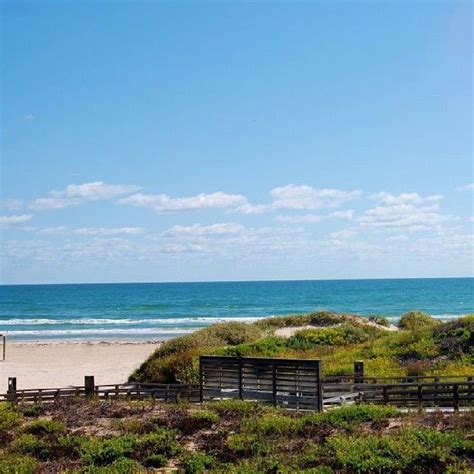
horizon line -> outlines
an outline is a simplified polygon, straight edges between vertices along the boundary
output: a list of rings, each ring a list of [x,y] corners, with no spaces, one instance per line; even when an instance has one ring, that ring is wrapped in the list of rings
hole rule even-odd
[[[325,278],[303,279],[274,279],[240,280],[206,280],[184,281],[132,281],[110,282],[75,282],[53,283],[0,283],[0,287],[13,286],[29,286],[80,285],[116,285],[151,284],[191,284],[214,283],[260,283],[283,282],[313,282],[317,281],[321,282],[332,281],[374,281],[397,280],[424,280],[447,279],[474,279],[474,275],[469,276],[454,276],[432,277],[392,277],[370,278]]]

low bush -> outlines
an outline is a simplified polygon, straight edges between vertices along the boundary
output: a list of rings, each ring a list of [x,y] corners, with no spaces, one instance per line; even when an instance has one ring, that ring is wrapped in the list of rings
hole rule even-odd
[[[437,470],[455,457],[456,450],[462,448],[463,444],[462,440],[454,435],[445,433],[432,429],[419,429],[407,428],[389,435],[376,436],[372,435],[360,436],[349,436],[341,434],[334,435],[327,439],[327,444],[333,455],[339,468],[350,469],[359,472],[401,471],[414,472],[429,472],[433,469]]]
[[[135,437],[130,435],[123,436],[107,439],[90,439],[82,445],[82,459],[88,464],[95,466],[108,466],[120,459],[131,455],[136,445],[137,441]]]
[[[430,329],[440,324],[440,321],[434,318],[423,312],[419,311],[410,311],[402,316],[399,322],[398,326],[403,329],[414,331],[425,329]]]
[[[333,409],[329,411],[311,414],[304,417],[302,421],[302,425],[317,424],[315,425],[326,423],[334,426],[346,428],[357,428],[362,423],[370,422],[375,423],[379,423],[387,420],[391,418],[399,417],[401,414],[397,409],[391,406],[381,406],[366,404],[357,404]]]
[[[457,358],[464,356],[470,357],[471,363],[474,363],[474,315],[469,315],[453,321],[451,321],[434,328],[433,333],[434,339],[437,343],[442,354]]]
[[[336,346],[353,344],[367,341],[370,337],[369,331],[365,328],[348,323],[341,326],[329,328],[317,329],[304,329],[298,332],[287,340],[287,346],[296,349],[310,349],[316,346],[321,345]]]
[[[258,435],[254,434],[242,434],[232,434],[228,436],[227,441],[227,445],[230,450],[234,452],[245,456],[249,456],[265,454],[268,450],[266,443]]]
[[[50,459],[53,455],[52,447],[47,441],[40,439],[36,437],[32,434],[22,434],[14,439],[10,446],[13,451],[23,454],[27,454],[32,456],[40,460],[45,460]]]
[[[21,455],[17,454],[0,454],[0,473],[5,474],[32,474],[36,471],[38,462],[30,456]]]
[[[197,474],[205,472],[210,469],[217,465],[217,461],[215,457],[211,455],[202,453],[190,453],[185,456],[182,462],[185,474]]]
[[[23,429],[24,432],[39,436],[57,435],[61,434],[65,431],[65,427],[63,423],[54,420],[44,419],[39,419],[32,422],[25,426]]]
[[[280,413],[268,413],[258,417],[247,417],[242,420],[241,429],[244,433],[251,433],[266,437],[270,437],[287,436],[298,431],[301,423],[300,419],[290,417]]]
[[[218,422],[219,422],[220,418],[218,414],[211,411],[205,410],[201,410],[191,414],[192,421],[199,425],[203,428],[207,428]]]
[[[0,439],[2,435],[2,432],[5,432],[14,428],[20,423],[22,417],[18,410],[11,405],[7,403],[0,403]]]
[[[176,430],[160,427],[153,432],[136,439],[134,443],[132,457],[142,462],[146,465],[150,458],[156,455],[161,455],[167,457],[174,456],[181,452],[181,446],[176,440]]]

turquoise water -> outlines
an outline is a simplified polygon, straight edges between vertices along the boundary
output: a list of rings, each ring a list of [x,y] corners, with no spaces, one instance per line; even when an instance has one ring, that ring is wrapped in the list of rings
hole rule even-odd
[[[474,313],[474,278],[457,278],[453,279],[406,279],[372,280],[238,282],[56,285],[36,285],[0,286],[0,333],[7,333],[10,339],[31,340],[121,340],[161,340],[191,331],[215,322],[233,320],[253,321],[261,317],[309,312],[322,309],[357,313],[362,315],[383,314],[395,320],[402,314],[411,309],[423,310],[441,319],[447,319],[463,314]]]

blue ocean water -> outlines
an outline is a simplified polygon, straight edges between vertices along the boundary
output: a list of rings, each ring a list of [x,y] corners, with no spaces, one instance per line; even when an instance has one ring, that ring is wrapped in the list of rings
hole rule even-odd
[[[300,281],[177,283],[41,285],[12,285],[0,286],[0,333],[6,333],[12,340],[161,340],[191,331],[219,321],[240,320],[252,321],[261,317],[303,313],[324,309],[365,315],[382,314],[395,320],[406,311],[413,309],[423,310],[441,319],[446,319],[465,314],[474,313],[474,278],[455,278],[451,279],[411,279]]]

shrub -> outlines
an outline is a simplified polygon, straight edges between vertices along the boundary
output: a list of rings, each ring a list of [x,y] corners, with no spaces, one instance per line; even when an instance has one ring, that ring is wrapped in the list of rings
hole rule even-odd
[[[277,413],[267,413],[269,414],[264,414],[260,417],[246,417],[242,422],[241,428],[244,432],[257,434],[271,437],[289,435],[297,431],[300,425],[300,420]]]
[[[345,428],[357,428],[361,423],[370,422],[379,423],[391,418],[400,416],[400,412],[395,408],[391,406],[381,406],[366,404],[359,404],[357,405],[351,405],[333,409],[329,411],[311,414],[303,418],[303,425],[328,423],[329,424]]]
[[[288,347],[299,349],[310,349],[319,345],[326,345],[333,346],[351,344],[367,341],[371,337],[364,328],[350,324],[344,324],[343,326],[320,329],[304,329],[298,332],[293,336],[288,339],[287,343]]]
[[[190,383],[197,381],[198,377],[198,356],[218,347],[247,343],[258,339],[263,334],[255,325],[237,322],[215,324],[197,331],[192,334],[179,337],[166,342],[155,351],[130,377],[130,381],[144,381],[162,383],[173,383],[177,382]]]
[[[34,473],[37,467],[37,461],[33,458],[29,456],[20,455],[16,454],[0,454],[0,472],[3,474],[30,474]]]
[[[213,468],[216,464],[216,460],[214,456],[202,453],[194,453],[186,455],[183,461],[183,466],[185,474],[196,474],[201,473],[209,469]]]
[[[228,448],[236,453],[243,455],[253,455],[264,454],[267,452],[267,448],[263,441],[255,434],[230,434],[227,439],[227,444]]]
[[[133,454],[131,457],[144,462],[145,464],[156,455],[162,455],[168,458],[177,454],[181,451],[181,446],[176,440],[176,432],[177,431],[162,427],[158,427],[155,431],[136,439],[133,449]]]
[[[434,329],[433,334],[435,340],[439,346],[441,353],[458,358],[464,355],[469,355],[474,358],[474,315],[469,315],[453,321],[442,324]]]
[[[30,423],[23,428],[24,432],[40,436],[59,434],[64,433],[65,429],[64,425],[60,422],[53,420],[44,419],[40,419]]]
[[[274,357],[279,355],[279,354],[287,349],[287,343],[285,339],[281,337],[271,336],[273,337],[264,338],[252,343],[246,344],[241,344],[236,346],[232,346],[224,348],[219,351],[215,351],[215,353],[232,356],[257,356]]]
[[[432,469],[441,467],[454,456],[455,451],[462,446],[462,442],[457,436],[445,433],[432,429],[404,429],[396,433],[382,436],[370,434],[363,436],[350,436],[339,434],[334,435],[328,438],[327,443],[335,458],[337,466],[361,472],[369,471],[400,470],[405,470],[409,472],[428,472]]]
[[[12,405],[5,403],[0,403],[0,437],[2,432],[10,430],[16,427],[20,423],[21,419],[21,415]]]
[[[135,437],[130,435],[123,436],[104,440],[96,439],[91,439],[84,443],[82,447],[82,459],[88,464],[96,466],[105,466],[110,465],[121,458],[125,457],[129,457],[135,447],[137,442]]]
[[[400,328],[415,331],[432,328],[440,324],[440,321],[423,312],[417,311],[410,311],[402,316],[400,320],[398,325]]]
[[[131,418],[126,419],[116,419],[112,420],[112,428],[116,430],[124,432],[124,433],[141,434],[147,433],[153,429],[152,425],[141,419]]]
[[[52,457],[52,450],[50,445],[44,440],[37,438],[31,434],[22,434],[13,441],[10,446],[13,451],[25,454],[31,455],[41,460],[46,460]]]
[[[218,414],[210,411],[205,410],[201,410],[197,412],[191,414],[191,416],[192,420],[196,422],[200,425],[202,424],[202,427],[209,427],[218,422],[219,422],[220,418]]]
[[[42,411],[42,406],[37,404],[32,404],[34,405],[25,406],[23,409],[23,413],[24,417],[35,418],[39,416]]]

